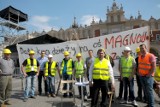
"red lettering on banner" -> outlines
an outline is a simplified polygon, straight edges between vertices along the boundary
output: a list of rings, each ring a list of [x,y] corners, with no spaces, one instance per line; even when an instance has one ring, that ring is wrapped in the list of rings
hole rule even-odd
[[[137,34],[131,33],[133,34],[128,34],[124,36],[123,35],[113,36],[110,38],[106,38],[104,42],[105,43],[105,47],[106,49],[111,45],[112,48],[115,48],[129,45],[141,43],[146,42],[144,41],[149,40],[149,35],[148,37],[147,32],[142,33],[144,34]]]

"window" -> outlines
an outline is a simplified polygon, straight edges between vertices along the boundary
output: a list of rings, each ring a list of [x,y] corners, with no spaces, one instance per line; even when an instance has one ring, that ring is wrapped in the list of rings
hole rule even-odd
[[[160,34],[156,34],[156,41],[160,41]]]

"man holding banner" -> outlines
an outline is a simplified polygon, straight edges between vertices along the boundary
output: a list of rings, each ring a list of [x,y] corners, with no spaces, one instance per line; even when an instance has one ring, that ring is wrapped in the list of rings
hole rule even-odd
[[[73,75],[72,76],[74,68],[74,64],[73,60],[69,57],[69,53],[70,52],[66,51],[64,53],[64,57],[66,57],[62,60],[61,67],[60,75],[61,75],[63,80],[72,80],[72,77]],[[63,89],[63,90],[67,90],[67,85],[65,82]],[[73,85],[71,82],[69,85],[69,90],[72,89]],[[73,95],[70,91],[69,96],[69,97],[73,97]],[[63,97],[67,97],[67,93],[64,93]]]

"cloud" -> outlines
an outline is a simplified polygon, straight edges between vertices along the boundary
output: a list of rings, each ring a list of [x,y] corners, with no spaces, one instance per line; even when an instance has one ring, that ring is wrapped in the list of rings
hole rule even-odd
[[[158,4],[157,7],[160,8],[160,4]]]
[[[51,26],[50,23],[52,18],[48,16],[33,16],[32,18],[31,16],[31,21],[28,23],[31,25],[38,31],[44,31],[42,30],[48,31],[52,29],[53,28],[55,30],[59,29],[58,28],[54,26]],[[58,20],[57,16],[56,18],[52,19],[54,20]]]
[[[90,25],[94,17],[94,21],[97,22],[101,19],[96,15],[85,15],[83,16],[82,16],[81,20],[81,24],[84,25]]]

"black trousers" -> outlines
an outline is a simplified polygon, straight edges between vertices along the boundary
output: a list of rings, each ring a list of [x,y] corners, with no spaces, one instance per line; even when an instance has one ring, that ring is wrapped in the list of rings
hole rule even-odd
[[[100,90],[101,90],[102,96],[101,105],[100,103],[101,107],[106,107],[107,105],[107,100],[108,86],[108,81],[102,80],[93,80],[93,94],[91,102],[91,107],[97,107],[97,106],[99,95]]]
[[[122,97],[123,93],[123,82],[124,81],[120,80],[119,87],[119,96],[118,97],[122,98],[123,96]]]
[[[38,81],[38,88],[39,94],[42,94],[42,77],[44,79],[44,72],[42,71],[39,72]],[[47,93],[47,89],[48,91],[47,86],[47,82],[48,81],[44,80],[44,84],[45,86],[44,87],[45,93]]]

